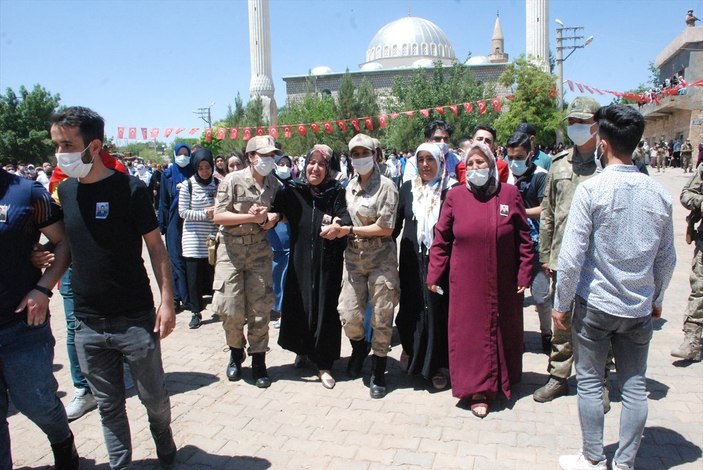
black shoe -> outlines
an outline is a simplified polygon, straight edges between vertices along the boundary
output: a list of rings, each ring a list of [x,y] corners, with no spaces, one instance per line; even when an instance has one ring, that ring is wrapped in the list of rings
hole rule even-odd
[[[237,381],[241,378],[242,370],[242,362],[244,358],[244,349],[230,348],[230,360],[226,372],[227,377],[229,381]]]
[[[156,431],[150,427],[151,433],[155,442],[157,457],[162,467],[169,469],[174,467],[177,453],[177,448],[173,439],[172,432],[170,427],[163,431]]]
[[[363,340],[351,340],[352,352],[347,365],[347,374],[352,378],[359,378],[365,360],[370,350],[370,344]]]
[[[370,396],[374,399],[380,399],[386,396],[386,388],[385,373],[387,361],[387,357],[380,357],[372,354],[372,374],[370,380]]]
[[[73,433],[70,433],[70,436],[64,441],[60,443],[51,445],[55,461],[55,470],[79,470],[79,457],[75,446]]]
[[[546,334],[542,334],[541,337],[541,341],[542,351],[546,354],[550,354],[551,352],[551,346],[552,336],[551,332]]]
[[[271,384],[270,378],[267,373],[265,361],[265,353],[251,353],[252,359],[252,377],[255,382],[255,385],[259,388],[268,388]]]
[[[189,328],[192,329],[196,329],[200,327],[202,318],[201,314],[197,313],[193,313],[191,319],[189,323]]]
[[[180,313],[183,309],[183,305],[182,305],[180,300],[179,299],[175,299],[174,302],[174,309],[175,313]]]

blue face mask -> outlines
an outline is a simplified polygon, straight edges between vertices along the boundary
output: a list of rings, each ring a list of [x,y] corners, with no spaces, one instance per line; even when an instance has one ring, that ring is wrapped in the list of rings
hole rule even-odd
[[[519,176],[523,175],[528,169],[527,162],[526,160],[509,160],[509,166],[510,170],[514,175]]]

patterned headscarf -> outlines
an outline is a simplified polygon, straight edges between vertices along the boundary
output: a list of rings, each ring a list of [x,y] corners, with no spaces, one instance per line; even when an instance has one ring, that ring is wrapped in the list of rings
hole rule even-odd
[[[428,153],[434,158],[437,167],[437,171],[432,181],[424,182],[419,173],[419,169],[420,165],[418,163],[418,175],[414,177],[411,184],[412,200],[412,208],[414,217],[417,223],[417,229],[416,234],[419,248],[423,245],[429,250],[433,240],[434,228],[438,220],[440,207],[441,203],[442,181],[444,173],[443,168],[443,163],[440,157],[440,149],[435,143],[423,143],[417,149],[415,153],[416,159],[422,151]]]
[[[469,157],[474,153],[480,152],[488,162],[489,170],[489,178],[486,184],[480,187],[471,184],[468,177],[468,172],[472,170],[468,169],[468,165],[466,169],[467,173],[466,184],[469,190],[475,194],[487,199],[493,196],[498,190],[500,185],[498,177],[496,158],[488,146],[480,142],[474,142],[468,149],[466,153],[466,161],[468,162]]]

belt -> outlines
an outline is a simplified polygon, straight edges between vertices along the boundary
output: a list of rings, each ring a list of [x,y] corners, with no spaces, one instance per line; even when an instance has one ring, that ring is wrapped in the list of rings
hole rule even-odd
[[[355,237],[348,240],[349,244],[355,248],[360,249],[365,249],[379,247],[383,246],[385,242],[391,241],[393,239],[386,237],[381,237],[361,238]]]
[[[266,237],[266,231],[261,232],[256,234],[248,235],[234,235],[222,232],[224,239],[224,244],[234,244],[249,245],[257,243],[263,241]]]

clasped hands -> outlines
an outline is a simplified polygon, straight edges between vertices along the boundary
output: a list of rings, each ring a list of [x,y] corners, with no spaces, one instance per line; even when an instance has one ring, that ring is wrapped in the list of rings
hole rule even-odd
[[[257,204],[253,204],[249,209],[248,213],[256,217],[256,223],[261,226],[264,230],[268,230],[274,227],[277,221],[277,213],[269,213],[267,206],[261,206]]]

